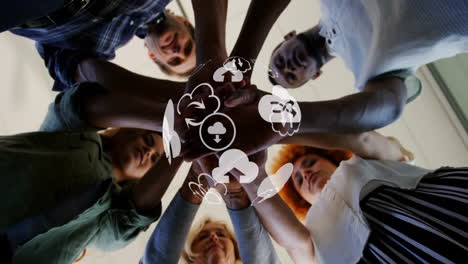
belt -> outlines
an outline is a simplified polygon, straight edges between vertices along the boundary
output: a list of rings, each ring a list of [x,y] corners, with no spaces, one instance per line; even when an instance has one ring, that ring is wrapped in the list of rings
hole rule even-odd
[[[24,24],[18,26],[13,29],[36,28],[43,28],[55,25],[63,24],[68,21],[76,14],[81,11],[86,10],[93,14],[98,14],[105,6],[106,1],[102,0],[71,0],[60,9],[49,14],[49,15],[32,20],[28,21]]]

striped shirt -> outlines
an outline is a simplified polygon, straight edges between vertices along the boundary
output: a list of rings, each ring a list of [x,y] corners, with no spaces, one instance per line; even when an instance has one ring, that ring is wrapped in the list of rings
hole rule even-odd
[[[421,179],[432,171],[400,162],[367,160],[354,156],[350,159],[341,163],[321,192],[317,200],[308,212],[305,223],[306,228],[310,231],[315,251],[315,264],[325,263],[342,264],[357,263],[361,258],[371,230],[360,206],[361,199],[382,185],[397,187],[403,189],[412,189],[416,188]]]
[[[86,10],[81,11],[64,23],[43,28],[31,28],[10,30],[14,33],[35,40],[37,49],[43,59],[51,77],[56,81],[52,90],[61,91],[74,84],[74,77],[77,65],[85,58],[90,57],[107,60],[113,59],[117,48],[121,47],[130,41],[134,35],[145,36],[147,23],[154,19],[171,0],[100,0],[108,2],[98,15],[94,15]]]
[[[433,177],[423,178],[415,190],[405,190],[384,186],[380,187],[366,197],[361,203],[361,208],[372,231],[368,240],[359,264],[374,263],[467,263],[468,253],[468,168],[443,168],[434,172]]]

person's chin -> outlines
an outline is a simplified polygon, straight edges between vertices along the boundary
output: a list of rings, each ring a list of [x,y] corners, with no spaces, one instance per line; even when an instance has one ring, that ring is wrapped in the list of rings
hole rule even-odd
[[[220,250],[216,250],[216,251],[207,253],[209,254],[207,258],[208,261],[206,262],[209,264],[222,264],[226,263],[224,255]]]

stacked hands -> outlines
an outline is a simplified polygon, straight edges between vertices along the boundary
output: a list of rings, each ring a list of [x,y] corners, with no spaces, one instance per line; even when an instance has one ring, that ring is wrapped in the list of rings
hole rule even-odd
[[[222,62],[211,62],[198,70],[189,80],[183,95],[178,102],[174,102],[174,130],[180,139],[181,145],[179,155],[187,161],[193,161],[192,169],[187,181],[184,185],[185,193],[192,192],[191,198],[196,200],[205,198],[208,202],[216,204],[222,202],[218,194],[221,194],[229,209],[239,209],[247,207],[250,203],[246,193],[242,188],[240,179],[244,172],[238,171],[235,167],[226,169],[226,174],[230,179],[224,182],[212,175],[215,168],[222,167],[220,159],[221,155],[229,150],[238,150],[238,156],[231,156],[232,160],[239,160],[248,156],[248,160],[257,165],[254,179],[261,175],[266,176],[264,167],[266,159],[266,148],[279,141],[283,137],[272,130],[271,124],[262,119],[258,110],[258,104],[262,96],[267,95],[250,82],[250,74],[252,70],[248,61],[236,61],[245,66],[247,64],[247,70],[241,71],[236,65],[232,70],[234,58],[229,58]],[[204,121],[214,115],[229,118],[234,128],[219,132],[224,136],[233,139],[230,144],[228,139],[226,144],[219,148],[211,147],[204,142],[201,130],[205,127]],[[224,68],[226,73],[223,82],[216,81],[216,76]],[[233,81],[237,71],[241,72],[242,79]],[[165,149],[174,151],[170,144],[166,144],[172,149]],[[163,138],[166,131],[163,127]]]
[[[192,161],[208,155],[215,154],[227,148],[218,151],[208,148],[203,144],[199,129],[201,124],[206,117],[214,113],[226,114],[231,120],[235,127],[235,135],[232,144],[228,147],[241,150],[248,155],[258,152],[277,142],[282,137],[271,130],[271,125],[262,119],[258,112],[258,104],[261,97],[267,93],[260,90],[255,85],[250,83],[250,65],[244,73],[240,70],[230,68],[229,64],[233,59],[229,58],[221,63],[212,61],[200,68],[188,81],[184,94],[178,102],[174,128],[179,135],[182,146],[180,154],[186,161]],[[227,72],[224,82],[216,82],[213,77],[220,68],[225,68]],[[242,73],[243,80],[239,81],[230,81],[229,79],[236,70]]]

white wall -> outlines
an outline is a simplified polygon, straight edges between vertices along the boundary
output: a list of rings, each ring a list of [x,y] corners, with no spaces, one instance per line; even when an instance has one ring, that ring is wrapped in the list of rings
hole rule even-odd
[[[0,134],[3,135],[36,130],[44,117],[47,105],[51,102],[55,94],[51,92],[52,82],[39,56],[34,49],[32,41],[3,32],[0,36],[0,53],[3,57],[0,62]],[[384,134],[398,137],[405,146],[415,153],[417,165],[429,168],[436,168],[443,165],[460,166],[468,164],[468,150],[462,138],[466,135],[460,133],[454,124],[454,120],[432,86],[425,83],[422,95],[414,102],[408,105],[401,119],[380,131]],[[320,15],[318,1],[302,0],[294,0],[273,28],[259,57],[252,81],[265,90],[270,90],[271,86],[265,75],[270,53],[286,33],[293,29],[302,31],[318,23]],[[319,80],[309,83],[302,88],[294,91],[294,95],[301,100],[323,100],[336,98],[354,92],[352,74],[346,70],[342,61],[338,59],[324,67],[324,74]],[[133,71],[155,77],[164,77],[146,56],[146,51],[141,40],[136,38],[118,51],[115,62]],[[154,224],[149,231],[141,235],[135,242],[119,252],[105,254],[91,249],[81,263],[136,263],[141,255]],[[228,48],[232,48],[241,27],[249,1],[230,1],[227,30],[227,40]],[[224,206],[203,205],[197,217],[207,214],[229,222]],[[186,163],[177,176],[163,200],[163,205],[166,206],[181,184],[188,168]],[[190,17],[193,22],[193,13],[190,8],[190,0],[182,0]],[[291,263],[283,250],[278,250],[284,263]],[[177,7],[172,2],[171,6],[177,11]],[[270,153],[275,154],[273,149]]]

